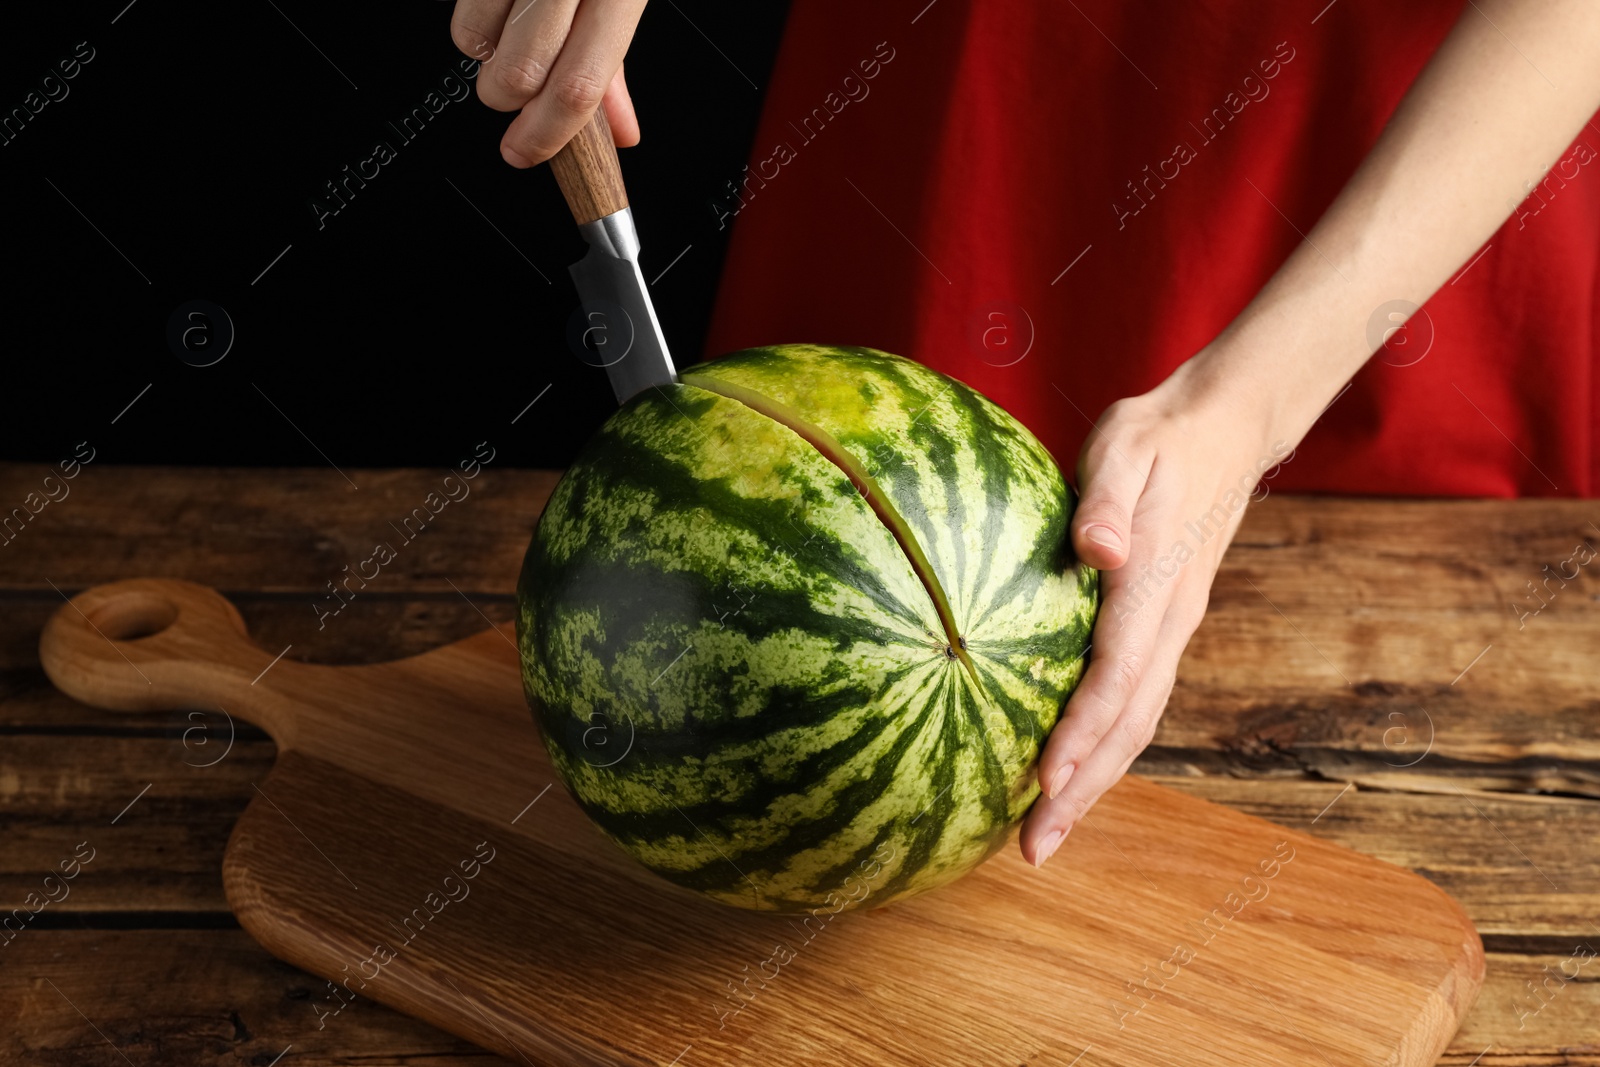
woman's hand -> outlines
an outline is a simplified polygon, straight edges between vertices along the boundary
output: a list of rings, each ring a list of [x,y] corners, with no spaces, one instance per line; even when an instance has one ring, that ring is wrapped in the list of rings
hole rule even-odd
[[[452,39],[463,52],[483,63],[476,80],[481,101],[495,110],[520,112],[507,129],[500,146],[503,158],[514,167],[527,168],[553,157],[603,106],[617,146],[637,144],[640,130],[623,75],[622,62],[645,4],[643,0],[457,0],[451,24]]]
[[[1101,570],[1102,603],[1094,630],[1089,668],[1046,744],[1038,767],[1043,796],[1030,811],[1020,836],[1023,855],[1037,866],[1047,860],[1068,833],[1150,742],[1174,684],[1178,660],[1204,614],[1215,573],[1259,480],[1291,453],[1289,445],[1267,443],[1267,419],[1246,396],[1204,385],[1197,370],[1209,359],[1209,350],[1196,356],[1150,393],[1113,403],[1085,444],[1077,466],[1081,500],[1072,522],[1073,543],[1081,559]]]
[[[1039,865],[1149,742],[1174,682],[1177,660],[1204,612],[1214,574],[1257,479],[1282,460],[1374,350],[1371,317],[1398,299],[1420,306],[1488,239],[1532,186],[1600,105],[1600,8],[1588,0],[1483,0],[1469,5],[1405,97],[1360,167],[1272,279],[1218,338],[1150,393],[1112,405],[1087,443],[1078,470],[1083,497],[1072,528],[1080,557],[1105,572],[1090,667],[1045,746],[1038,771],[1045,795],[1030,811],[1020,836],[1024,856]]]

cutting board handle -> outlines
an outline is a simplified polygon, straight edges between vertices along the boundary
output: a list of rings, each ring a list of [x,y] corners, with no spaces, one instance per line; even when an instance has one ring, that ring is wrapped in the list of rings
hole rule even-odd
[[[578,225],[582,226],[627,208],[629,204],[611,129],[602,109],[597,109],[589,123],[551,159],[550,166]]]
[[[293,719],[286,700],[266,684],[253,685],[275,658],[249,640],[246,625],[234,606],[218,592],[201,585],[179,580],[135,579],[95,586],[75,596],[52,616],[42,631],[39,650],[42,666],[55,686],[73,698],[93,706],[126,711],[167,711],[193,708],[237,710],[276,736]]]

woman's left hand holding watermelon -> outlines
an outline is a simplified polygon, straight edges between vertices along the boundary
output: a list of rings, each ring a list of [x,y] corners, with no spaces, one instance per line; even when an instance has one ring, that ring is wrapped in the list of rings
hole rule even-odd
[[[1074,545],[1085,562],[1102,570],[1102,600],[1089,667],[1039,759],[1042,796],[1027,816],[1020,839],[1024,857],[1040,865],[1150,741],[1174,684],[1177,661],[1204,613],[1212,580],[1256,478],[1288,453],[1387,336],[1385,308],[1423,305],[1488,240],[1600,105],[1600,10],[1579,1],[1498,0],[1488,8],[1469,7],[1413,85],[1361,166],[1277,273],[1225,331],[1152,392],[1111,405],[1085,446],[1078,471],[1083,498],[1073,523]],[[1201,522],[1217,515],[1209,535]]]
[[[1088,670],[1048,742],[1038,768],[1043,795],[1030,812],[1021,833],[1024,856],[1041,865],[1099,796],[1116,782],[1150,741],[1174,684],[1178,660],[1205,613],[1212,581],[1259,478],[1292,451],[1286,443],[1266,441],[1267,421],[1253,411],[1248,390],[1226,390],[1207,383],[1203,368],[1217,357],[1209,349],[1189,361],[1153,391],[1108,407],[1085,446],[1076,474],[1083,494],[1072,524],[1073,545],[1083,560],[1101,571],[1101,602]]]

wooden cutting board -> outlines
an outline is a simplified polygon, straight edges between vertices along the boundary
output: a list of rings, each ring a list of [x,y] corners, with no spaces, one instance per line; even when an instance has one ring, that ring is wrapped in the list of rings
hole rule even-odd
[[[1326,842],[1130,777],[1110,792],[1042,872],[1023,863],[1013,845],[960,883],[907,902],[812,920],[741,912],[699,898],[647,874],[591,826],[555,779],[522,697],[510,624],[419,656],[387,664],[333,667],[296,663],[254,646],[236,609],[215,591],[188,582],[137,579],[89,589],[59,610],[41,635],[41,661],[57,687],[87,704],[127,710],[220,709],[269,731],[280,757],[235,828],[224,859],[224,888],[241,924],[273,954],[331,981],[306,1007],[306,1027],[339,1026],[342,1006],[363,997],[387,1003],[526,1065],[631,1065],[1137,1065],[1434,1064],[1483,981],[1482,944],[1459,906],[1422,877]]]

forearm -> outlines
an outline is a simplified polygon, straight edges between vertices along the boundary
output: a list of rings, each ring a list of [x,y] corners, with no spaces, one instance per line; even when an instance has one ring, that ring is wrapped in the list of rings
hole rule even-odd
[[[1470,0],[1461,18],[1407,94],[1380,139],[1331,206],[1269,283],[1219,338],[1179,372],[1203,393],[1228,397],[1260,416],[1264,440],[1297,442],[1338,390],[1375,351],[1368,324],[1378,307],[1399,299],[1419,306],[1447,281],[1514,210],[1600,105],[1600,7],[1591,0]]]
[[[1078,460],[1081,499],[1073,520],[1073,545],[1080,559],[1101,571],[1102,603],[1094,632],[1092,661],[1040,757],[1038,777],[1047,795],[1030,812],[1020,840],[1025,857],[1040,864],[1150,741],[1174,684],[1179,656],[1205,611],[1214,574],[1245,510],[1243,490],[1281,453],[1276,443],[1297,444],[1319,413],[1376,349],[1383,330],[1367,331],[1375,310],[1395,300],[1421,305],[1457,272],[1555,162],[1600,102],[1600,5],[1593,0],[1466,0],[1466,11],[1405,97],[1376,145],[1305,240],[1231,326],[1154,390],[1108,407]],[[1306,226],[1277,218],[1279,205],[1261,206],[1273,225]],[[1263,196],[1241,182],[1240,198]]]

